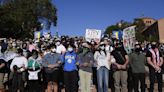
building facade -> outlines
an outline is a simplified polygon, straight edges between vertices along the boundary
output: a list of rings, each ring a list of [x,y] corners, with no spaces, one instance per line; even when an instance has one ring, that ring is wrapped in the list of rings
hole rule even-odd
[[[152,24],[142,31],[142,33],[145,37],[146,40],[153,41],[157,41],[161,43],[164,43],[164,18],[163,18],[161,19],[160,19],[156,21]],[[148,23],[150,23],[149,21]]]

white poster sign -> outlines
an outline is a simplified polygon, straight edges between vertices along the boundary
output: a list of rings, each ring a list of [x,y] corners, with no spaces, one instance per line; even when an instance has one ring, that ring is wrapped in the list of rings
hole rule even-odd
[[[85,37],[86,41],[90,41],[89,42],[93,39],[97,42],[100,42],[101,38],[101,30],[93,29],[86,29],[86,32]]]
[[[135,26],[130,26],[132,27],[125,28],[123,31],[123,43],[126,50],[128,50],[128,52],[131,51],[132,47],[133,49],[136,41],[135,32]]]

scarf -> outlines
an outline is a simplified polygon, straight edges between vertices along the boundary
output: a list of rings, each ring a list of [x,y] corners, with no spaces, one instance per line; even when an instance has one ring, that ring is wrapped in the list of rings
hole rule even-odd
[[[154,65],[158,65],[159,66],[160,65],[160,61],[159,50],[158,49],[152,50],[154,49],[150,49],[150,51],[152,54],[152,60]]]

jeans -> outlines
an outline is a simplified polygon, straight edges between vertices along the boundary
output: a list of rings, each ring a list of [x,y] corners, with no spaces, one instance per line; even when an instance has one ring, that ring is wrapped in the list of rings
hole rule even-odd
[[[141,85],[140,89],[141,87],[141,92],[145,92],[145,73],[133,73],[133,80],[134,84],[133,82],[134,86],[134,92],[139,92],[138,87],[139,89],[139,80]]]
[[[89,72],[84,71],[80,69],[79,72],[80,81],[81,85],[81,92],[91,92],[90,84],[91,80],[91,75],[93,75]]]
[[[149,75],[150,81],[150,88],[149,92],[154,92],[154,86],[155,80],[157,77],[158,85],[158,92],[162,92],[162,72],[160,73],[156,73],[154,69],[150,68],[149,71],[150,71]]]
[[[108,92],[108,86],[109,74],[109,70],[105,67],[101,67],[97,70],[97,74],[98,88],[98,92]]]
[[[65,71],[64,74],[64,78],[65,88],[65,92],[78,92],[78,72],[76,71],[71,71],[69,72]]]
[[[114,72],[113,78],[114,77],[114,81],[115,81],[114,86],[115,86],[115,92],[127,92],[127,78],[128,78],[127,71],[124,70],[119,70]],[[120,82],[122,82],[120,83]],[[121,84],[121,85],[120,84]]]

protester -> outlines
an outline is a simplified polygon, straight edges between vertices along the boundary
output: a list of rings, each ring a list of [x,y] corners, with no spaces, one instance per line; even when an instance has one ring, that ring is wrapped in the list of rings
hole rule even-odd
[[[80,61],[79,68],[80,68],[79,70],[80,84],[81,92],[91,92],[90,84],[91,84],[92,69],[92,67],[94,60],[93,54],[90,49],[91,47],[89,46],[91,46],[89,42],[85,42],[84,44],[83,42],[83,46],[82,44],[83,48],[82,53],[79,54]]]
[[[163,82],[162,77],[162,71],[161,73],[162,69],[161,68],[163,64],[163,58],[161,53],[158,49],[156,45],[157,45],[156,42],[152,42],[151,47],[151,48],[147,53],[147,55],[146,55],[149,66],[149,71],[150,85],[150,91],[148,92],[154,92],[154,86],[155,80],[157,77],[158,85],[158,92],[162,92],[162,80]]]
[[[134,85],[133,84],[134,88],[134,92],[139,92],[139,88],[140,88],[141,88],[141,92],[145,92],[145,71],[146,73],[145,67],[146,61],[146,57],[142,52],[141,54],[141,49],[139,48],[141,48],[140,44],[136,44],[135,47],[135,51],[130,55],[130,59],[129,60],[130,66],[132,70],[133,83]],[[141,84],[140,87],[139,87],[139,83]]]
[[[31,40],[28,47],[28,49],[31,53],[33,49],[34,51],[36,48],[33,42]]]
[[[8,46],[8,45],[5,40],[1,40],[1,51],[2,53],[6,51]]]
[[[92,74],[93,88],[94,90],[98,89],[97,78],[97,65],[95,61],[96,60],[94,60],[92,68]],[[91,50],[93,54],[97,51],[98,45],[93,39],[92,39],[90,43],[91,43]],[[96,91],[98,92],[98,90]]]
[[[39,74],[41,70],[41,62],[39,60],[38,52],[35,50],[32,51],[32,55],[28,60],[28,64],[27,68],[28,72],[28,80],[27,84],[29,87],[29,92],[41,92],[40,86],[39,81],[40,83],[39,77],[40,79]]]
[[[64,74],[64,78],[65,88],[65,92],[78,92],[78,73],[77,64],[79,64],[79,61],[80,63],[77,53],[76,55],[74,48],[75,50],[75,46],[71,44],[70,44],[67,49],[67,52],[66,53],[62,55],[62,62],[64,65],[63,64]]]
[[[17,92],[18,89],[20,92],[24,92],[24,88],[25,76],[25,71],[27,68],[27,60],[23,55],[23,50],[21,49],[19,49],[17,50],[18,56],[15,57],[11,63],[10,67],[11,71],[11,74],[13,74],[12,79],[12,86],[11,91],[13,92]]]
[[[60,54],[64,54],[66,52],[66,48],[62,45],[64,44],[61,44],[61,40],[60,39],[56,39],[56,52]]]
[[[113,50],[113,49],[112,45],[110,41],[106,36],[103,40],[104,44],[105,44],[105,48],[106,52],[112,52]]]
[[[78,87],[81,88],[81,92],[85,92],[86,90],[93,89],[94,92],[100,90],[101,88],[107,90],[108,86],[110,87],[112,92],[127,92],[127,83],[128,85],[128,92],[132,92],[132,88],[136,92],[139,90],[144,91],[146,87],[141,85],[144,85],[145,76],[144,57],[146,55],[148,62],[147,62],[150,70],[149,77],[150,75],[150,92],[152,92],[154,84],[154,80],[158,79],[159,87],[160,92],[162,88],[162,77],[161,77],[163,69],[162,68],[162,62],[163,47],[162,43],[154,49],[153,45],[148,42],[141,42],[141,47],[136,43],[135,48],[132,53],[127,54],[122,43],[117,39],[111,39],[107,36],[101,39],[101,43],[94,39],[86,43],[85,37],[78,37],[62,36],[57,38],[47,38],[43,37],[36,39],[32,39],[26,38],[22,40],[18,39],[6,39],[0,43],[0,49],[2,52],[0,56],[4,57],[3,59],[5,62],[5,67],[4,69],[6,74],[5,79],[0,79],[4,81],[4,86],[1,87],[5,87],[7,91],[8,85],[8,81],[10,85],[10,79],[12,83],[11,88],[9,85],[9,92],[19,89],[20,91],[24,89],[24,91],[35,90],[43,91],[46,89],[50,91],[54,91],[58,90],[58,92],[62,92],[62,87],[69,92],[78,92]],[[28,73],[30,69],[32,73],[37,71],[38,63],[34,68],[29,64],[36,61],[40,63],[44,59],[41,65],[39,65],[39,74],[38,79],[34,80],[29,80],[30,75],[25,76],[28,78],[24,78],[25,72]],[[109,64],[102,65],[99,61],[108,61],[104,58],[112,58],[113,55],[115,62],[110,60],[108,62]],[[18,48],[23,49],[23,54],[15,54]],[[38,52],[41,56],[36,59],[35,57],[37,55],[33,53],[33,50]],[[106,79],[106,75],[100,74],[103,68],[103,74],[108,74],[108,80],[101,80],[101,78]],[[93,59],[93,55],[95,55],[98,57],[105,57],[102,59]],[[11,76],[7,80],[6,77],[9,72]],[[138,86],[137,81],[139,81],[141,86],[139,89]],[[138,46],[140,47],[140,53],[137,52]],[[130,59],[128,66],[128,54]],[[55,70],[55,73],[51,73],[49,72]],[[11,66],[15,68],[12,68],[10,73],[10,68]],[[26,65],[24,61],[26,61],[28,67]],[[156,55],[153,52],[155,49]],[[158,56],[157,60],[154,58]],[[103,87],[101,85],[104,81]],[[42,70],[42,68],[42,64],[44,66]],[[4,73],[0,71],[2,75]],[[85,74],[86,78],[83,78]],[[131,82],[128,82],[130,78]],[[103,90],[99,92],[104,92],[104,90]],[[160,60],[160,65],[158,64]],[[16,63],[14,67],[14,62]],[[65,80],[65,85],[63,84]],[[157,61],[157,63],[153,62]],[[18,64],[21,63],[22,65]],[[27,62],[28,58],[28,64]],[[93,86],[92,82],[93,80]],[[19,84],[22,83],[22,85]]]
[[[99,47],[99,51],[96,51],[94,55],[94,58],[97,63],[97,74],[98,88],[98,92],[108,92],[108,85],[109,73],[111,61],[113,62],[116,60],[112,57],[114,56],[109,55],[111,54],[105,50],[105,43],[103,42],[101,42]]]
[[[60,54],[56,53],[56,46],[54,45],[50,45],[52,46],[48,46],[48,49],[50,53],[47,53],[43,58],[43,66],[45,70],[45,74],[46,80],[48,83],[47,88],[47,92],[52,92],[52,88],[50,87],[54,86],[53,89],[54,87],[54,92],[57,92],[58,90],[58,84],[59,74],[59,70],[61,59],[61,58]]]
[[[115,92],[120,92],[121,89],[121,92],[127,92],[127,80],[128,76],[127,71],[127,66],[129,62],[129,58],[121,43],[117,42],[115,45],[115,47],[111,54],[112,55],[113,55],[116,60],[116,62],[112,65],[115,66],[116,66],[117,69],[113,69],[115,70],[113,76],[114,80]],[[114,68],[115,68],[115,67],[111,67]]]

